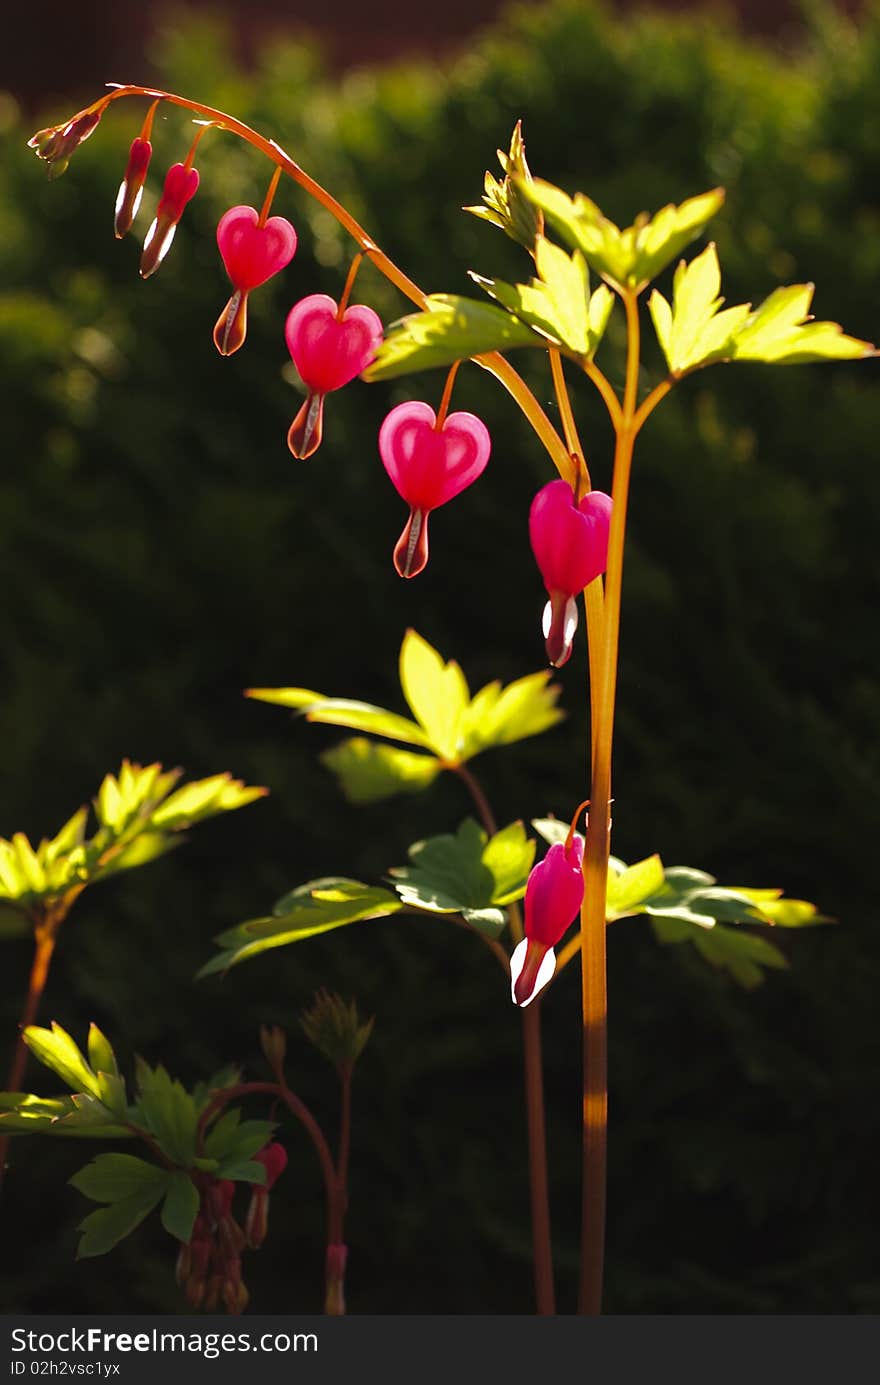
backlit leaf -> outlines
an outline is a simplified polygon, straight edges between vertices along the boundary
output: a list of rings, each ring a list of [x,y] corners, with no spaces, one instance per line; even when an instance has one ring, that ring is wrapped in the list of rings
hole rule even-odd
[[[329,877],[306,883],[288,894],[275,906],[276,912],[271,916],[248,921],[219,935],[215,941],[222,950],[199,971],[199,978],[215,974],[269,949],[300,941],[353,923],[384,917],[398,912],[402,906],[400,900],[387,890],[342,877]]]
[[[443,767],[435,757],[408,751],[363,737],[354,737],[321,754],[321,761],[338,776],[344,796],[352,803],[377,802],[400,793],[414,793],[428,787],[436,778]]]
[[[543,338],[530,327],[502,309],[477,301],[454,295],[433,295],[428,298],[426,310],[410,314],[391,325],[373,363],[363,374],[368,381],[383,380],[430,368],[447,367],[456,362],[496,351],[505,351],[515,347],[543,345]]]
[[[504,905],[522,897],[534,857],[535,845],[526,835],[522,823],[513,823],[492,838],[470,817],[461,824],[456,834],[443,834],[415,844],[409,851],[410,865],[392,870],[395,886],[404,903],[435,912],[456,913]]]
[[[541,208],[547,221],[570,247],[581,251],[589,264],[614,285],[639,292],[667,266],[701,232],[723,203],[724,191],[716,189],[687,200],[679,206],[667,205],[652,218],[643,213],[631,226],[621,229],[606,217],[594,202],[578,192],[573,199],[557,187],[541,180],[520,184],[523,194]]]

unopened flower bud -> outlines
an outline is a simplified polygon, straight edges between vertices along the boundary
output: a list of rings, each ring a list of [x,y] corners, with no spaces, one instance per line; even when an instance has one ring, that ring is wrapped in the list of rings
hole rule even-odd
[[[143,278],[150,277],[158,268],[167,254],[186,206],[195,194],[199,184],[199,170],[176,162],[168,171],[155,218],[146,235],[139,272]]]
[[[272,1071],[276,1072],[283,1067],[286,1055],[287,1045],[287,1038],[285,1030],[279,1026],[272,1026],[260,1025],[260,1041],[263,1053]]]
[[[119,239],[125,236],[130,229],[140,207],[145,182],[152,154],[152,146],[150,141],[139,136],[132,143],[127,164],[117,197],[115,208],[115,235]]]
[[[373,1028],[373,1018],[362,1023],[355,1001],[346,1002],[338,995],[322,989],[316,993],[311,1008],[300,1016],[301,1025],[307,1037],[320,1052],[340,1070],[351,1069],[365,1047]]]
[[[66,124],[39,130],[28,142],[28,146],[33,149],[39,158],[48,164],[50,178],[57,178],[66,170],[70,158],[75,151],[95,131],[104,110],[79,112]]]

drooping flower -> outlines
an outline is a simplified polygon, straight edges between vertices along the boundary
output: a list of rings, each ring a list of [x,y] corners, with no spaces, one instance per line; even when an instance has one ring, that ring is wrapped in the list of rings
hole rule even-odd
[[[240,205],[232,208],[223,215],[217,227],[217,243],[229,278],[235,290],[217,321],[214,330],[214,342],[221,354],[230,355],[241,347],[246,336],[248,294],[287,266],[294,256],[297,246],[297,234],[291,223],[281,216],[270,217],[261,223],[260,214],[251,206]]]
[[[373,360],[383,335],[382,323],[376,312],[364,305],[349,305],[340,316],[339,305],[326,294],[309,295],[296,304],[287,316],[285,337],[292,359],[308,391],[306,400],[293,422],[288,433],[288,445],[293,455],[300,459],[308,458],[317,450],[322,438],[324,399],[327,394],[344,386],[361,373]]]
[[[577,503],[572,488],[566,480],[560,479],[546,484],[536,495],[530,509],[529,526],[531,545],[549,597],[543,616],[543,628],[548,659],[556,667],[561,667],[569,659],[578,617],[575,597],[606,569],[612,500],[603,492],[591,491]]]
[[[28,141],[28,146],[34,150],[38,158],[47,163],[50,180],[59,177],[65,172],[72,154],[95,130],[103,113],[102,109],[80,112],[65,124],[40,130]]]
[[[191,1307],[214,1311],[221,1301],[230,1314],[241,1313],[248,1302],[248,1293],[241,1277],[241,1252],[245,1245],[245,1236],[231,1212],[236,1184],[229,1179],[216,1179],[210,1175],[198,1174],[193,1178],[200,1195],[200,1208],[194,1222],[190,1241],[182,1246],[178,1256],[176,1272],[177,1283],[184,1291]]]
[[[532,869],[527,883],[524,914],[524,938],[516,947],[511,957],[511,989],[513,1002],[522,1008],[530,1003],[552,978],[556,964],[554,948],[578,914],[583,900],[584,884],[582,871],[584,839],[579,833],[570,832],[567,842],[552,844],[543,860]]]
[[[394,565],[400,577],[412,578],[422,571],[429,560],[428,522],[431,511],[451,500],[478,478],[486,467],[491,449],[491,441],[487,428],[479,418],[467,412],[448,413],[440,427],[434,411],[426,402],[410,401],[395,407],[384,420],[379,435],[379,450],[385,468],[400,496],[410,506],[410,513],[394,552]]]
[[[124,175],[118,193],[115,207],[114,228],[117,240],[123,238],[131,228],[140,206],[145,182],[152,154],[152,146],[150,140],[137,136],[132,143]]]
[[[178,224],[188,203],[195,194],[199,185],[199,174],[196,168],[176,162],[168,171],[155,218],[146,235],[140,266],[141,277],[146,279],[156,271],[170,249]]]
[[[253,1248],[259,1248],[265,1239],[268,1227],[269,1194],[275,1183],[287,1166],[288,1159],[285,1149],[280,1143],[272,1141],[252,1156],[253,1160],[262,1164],[266,1170],[266,1181],[264,1185],[253,1185],[245,1225],[245,1233],[248,1245]]]

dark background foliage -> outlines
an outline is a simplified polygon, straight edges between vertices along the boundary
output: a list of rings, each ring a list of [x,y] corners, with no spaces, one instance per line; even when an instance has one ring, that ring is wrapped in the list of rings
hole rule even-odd
[[[372,924],[263,957],[216,983],[192,983],[217,931],[266,909],[288,886],[329,871],[379,878],[416,835],[452,827],[467,811],[457,785],[363,811],[344,805],[315,754],[339,737],[241,699],[245,685],[295,683],[397,705],[395,657],[407,624],[462,663],[473,685],[539,668],[541,587],[528,552],[524,515],[548,464],[509,399],[475,368],[463,371],[456,399],[490,424],[495,456],[482,482],[435,519],[431,567],[416,583],[399,583],[389,561],[403,513],[376,457],[375,432],[389,405],[411,395],[437,399],[440,377],[349,388],[329,402],[325,449],[308,465],[291,461],[283,435],[298,405],[279,329],[288,305],[307,291],[338,292],[351,249],[326,214],[289,186],[278,197],[302,237],[292,268],[255,296],[247,350],[221,361],[209,336],[227,291],[212,232],[227,205],[260,199],[268,172],[248,149],[209,135],[198,158],[204,181],[165,267],[147,286],[137,280],[137,246],[112,240],[112,202],[139,112],[121,104],[53,186],[23,146],[30,129],[5,98],[0,201],[0,382],[5,462],[0,480],[1,832],[54,830],[123,756],[182,764],[195,776],[225,768],[273,790],[267,801],[196,830],[184,851],[87,894],[66,929],[43,1009],[79,1036],[94,1017],[129,1059],[138,1051],[191,1081],[236,1058],[256,1069],[259,1021],[291,1025],[320,983],[356,996],[377,1027],[358,1077],[349,1238],[353,1311],[528,1311],[531,1300],[518,1021],[487,953],[456,930],[413,920]],[[615,1312],[880,1312],[875,1246],[878,1045],[874,1001],[880,969],[874,889],[880,702],[876,648],[878,371],[868,366],[717,369],[682,385],[651,421],[639,446],[628,548],[615,792],[615,850],[627,860],[650,853],[817,900],[842,926],[783,938],[792,969],[748,996],[682,949],[662,950],[637,919],[610,932],[612,1130],[607,1305]],[[144,72],[270,131],[349,206],[425,289],[467,291],[466,268],[512,277],[524,268],[516,246],[457,210],[478,197],[483,171],[522,115],[533,167],[556,183],[586,189],[616,220],[723,182],[729,201],[715,228],[730,301],[756,299],[781,281],[816,280],[818,313],[875,340],[880,244],[880,9],[855,29],[822,8],[787,52],[746,41],[718,19],[652,17],[620,21],[574,1],[513,14],[447,69],[413,65],[326,81],[312,51],[276,41],[245,76],[217,24],[169,20]],[[0,1302],[8,1311],[174,1309],[173,1245],[149,1224],[108,1258],[74,1266],[75,1225],[87,1208],[65,1183],[89,1147],[19,1141],[4,1203]],[[545,1009],[554,1229],[563,1309],[572,1309],[578,1211],[579,1025],[575,967]],[[278,1187],[269,1243],[245,1270],[259,1310],[317,1308],[323,1219],[316,1166],[307,1142],[290,1130],[291,1172]],[[549,735],[486,759],[481,770],[501,820],[567,810],[584,794],[583,656],[561,674],[571,719]],[[293,1080],[324,1118],[335,1119],[329,1070],[294,1037]],[[0,1016],[9,1049],[29,963],[28,945],[6,941]],[[597,484],[609,486],[609,431],[590,389],[575,390]],[[184,115],[169,110],[156,125],[157,167],[180,156],[190,136]],[[369,269],[357,289],[389,320],[402,301]],[[520,356],[520,364],[552,412],[543,360]],[[621,376],[620,321],[603,349],[612,378]],[[70,103],[44,112],[54,119],[92,95],[70,78]]]

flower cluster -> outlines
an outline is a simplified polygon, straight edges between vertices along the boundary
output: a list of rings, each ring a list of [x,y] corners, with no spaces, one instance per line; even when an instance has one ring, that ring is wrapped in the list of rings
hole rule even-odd
[[[241,1257],[245,1247],[260,1248],[266,1236],[270,1190],[287,1165],[287,1154],[278,1142],[271,1142],[253,1156],[266,1170],[265,1185],[254,1185],[243,1229],[232,1213],[236,1185],[233,1181],[199,1173],[195,1179],[200,1195],[200,1208],[195,1220],[190,1241],[181,1247],[177,1260],[176,1279],[192,1309],[214,1312],[222,1305],[228,1313],[236,1315],[243,1312],[249,1302],[249,1294],[242,1277]]]
[[[378,452],[390,480],[410,511],[392,555],[399,576],[410,579],[425,570],[429,555],[428,529],[431,512],[453,499],[478,479],[488,463],[492,445],[486,424],[469,412],[447,412],[458,362],[452,366],[438,411],[425,401],[410,401],[393,408],[379,428]],[[312,456],[323,441],[325,398],[355,380],[373,363],[383,338],[383,324],[373,308],[348,301],[361,261],[373,252],[370,246],[357,253],[339,302],[323,293],[309,294],[293,305],[285,320],[284,339],[307,394],[286,435],[289,449],[298,460]],[[543,487],[532,503],[529,521],[531,545],[547,591],[543,625],[548,661],[558,668],[569,659],[577,620],[577,596],[606,569],[611,498],[597,491],[579,497],[566,480],[557,480]],[[261,209],[239,204],[224,212],[217,227],[217,247],[233,291],[214,326],[213,341],[222,356],[235,354],[246,340],[249,295],[288,266],[297,251],[297,232],[285,216],[269,215],[282,170],[276,167]],[[184,160],[170,165],[143,247],[139,270],[145,280],[156,273],[170,250],[186,208],[199,189],[200,175],[194,164],[197,147],[213,122],[198,121],[199,129]],[[129,234],[139,210],[152,156],[152,123],[162,97],[155,93],[139,134],[132,143],[115,207],[114,229],[118,239]],[[29,143],[54,176],[64,171],[72,153],[96,128],[108,98],[61,125],[37,132]]]

